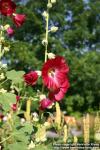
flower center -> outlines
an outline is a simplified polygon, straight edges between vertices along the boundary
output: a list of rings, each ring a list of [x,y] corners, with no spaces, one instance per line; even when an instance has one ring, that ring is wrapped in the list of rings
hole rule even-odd
[[[48,74],[50,77],[54,77],[55,75],[55,70],[53,69],[49,69]]]

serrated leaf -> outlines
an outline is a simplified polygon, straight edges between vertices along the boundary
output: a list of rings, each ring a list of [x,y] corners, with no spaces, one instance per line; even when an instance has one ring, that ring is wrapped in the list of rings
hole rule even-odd
[[[16,95],[12,93],[1,93],[0,96],[0,102],[3,106],[3,109],[6,111],[8,111],[11,105],[12,104],[16,102]]]
[[[24,71],[20,71],[10,70],[12,71],[7,71],[6,75],[7,77],[7,79],[12,80],[13,83],[19,83],[23,81],[23,78],[22,78],[25,73]]]

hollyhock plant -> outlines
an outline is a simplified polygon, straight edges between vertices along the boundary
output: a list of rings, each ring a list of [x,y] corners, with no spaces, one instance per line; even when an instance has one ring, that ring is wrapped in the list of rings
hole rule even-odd
[[[64,58],[60,56],[57,56],[53,59],[51,59],[46,62],[43,66],[42,71],[42,77],[44,85],[48,87],[48,89],[56,90],[56,89],[60,88],[62,84],[66,81],[66,74],[68,73],[69,69],[68,65],[66,63]]]
[[[1,14],[7,16],[11,16],[14,12],[15,14],[16,6],[16,5],[13,1],[9,0],[1,0],[0,3],[0,12]]]
[[[22,26],[25,21],[26,17],[25,15],[21,14],[13,14],[13,20],[16,26],[17,27],[18,27]]]
[[[14,32],[13,28],[9,27],[6,31],[7,31],[7,33],[10,37],[13,36]]]
[[[40,101],[40,108],[39,106],[40,110],[45,110],[45,109],[50,107],[51,106],[53,102],[47,98],[43,99]]]
[[[38,76],[37,72],[33,71],[32,71],[28,73],[23,76],[24,78],[25,83],[28,85],[32,86],[36,84],[38,77]]]

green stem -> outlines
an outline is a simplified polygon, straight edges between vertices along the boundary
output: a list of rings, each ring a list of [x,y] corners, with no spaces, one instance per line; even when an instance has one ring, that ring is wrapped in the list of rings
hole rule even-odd
[[[10,136],[0,142],[0,144],[4,143],[6,141],[14,135],[10,135]]]
[[[46,39],[45,48],[45,63],[47,61],[47,57],[48,49],[48,37],[49,29],[48,31],[49,23],[49,8],[47,7],[47,11],[46,24],[46,28],[45,41]],[[42,94],[44,90],[44,84],[42,87]],[[48,4],[47,5],[50,3],[50,0],[48,0]]]
[[[8,81],[8,79],[5,80],[1,83],[0,84],[1,85]]]
[[[47,61],[47,57],[48,45],[48,33],[49,21],[49,9],[47,9],[47,13],[46,22],[46,39],[45,52],[45,63]]]

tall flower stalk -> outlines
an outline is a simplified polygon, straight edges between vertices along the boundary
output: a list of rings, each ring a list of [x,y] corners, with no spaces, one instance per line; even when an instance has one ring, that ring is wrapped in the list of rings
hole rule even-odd
[[[47,9],[47,14],[45,20],[46,18],[46,33],[45,40],[46,38],[45,49],[45,63],[47,61],[47,57],[48,47],[48,33],[49,21],[49,10],[48,5],[50,2],[49,1],[51,0],[48,0]]]

